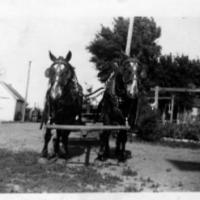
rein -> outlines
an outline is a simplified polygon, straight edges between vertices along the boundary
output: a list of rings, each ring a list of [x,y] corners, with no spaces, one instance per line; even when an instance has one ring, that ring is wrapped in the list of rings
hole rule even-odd
[[[92,95],[97,93],[98,92],[102,90],[105,90],[105,87],[101,87],[92,92],[86,95],[83,96],[86,98],[88,98],[89,96],[93,96]]]

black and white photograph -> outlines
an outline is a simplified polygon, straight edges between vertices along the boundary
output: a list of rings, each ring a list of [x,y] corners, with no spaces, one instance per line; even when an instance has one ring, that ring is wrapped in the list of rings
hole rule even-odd
[[[88,194],[91,198],[124,199],[140,194],[150,194],[161,195],[167,193],[180,199],[188,199],[195,195],[193,199],[197,199],[200,188],[200,14],[198,1],[174,0],[164,1],[98,0],[1,0],[0,5],[0,188],[0,195],[20,194],[31,195],[48,195],[43,199],[55,199],[53,195],[75,195],[76,199],[86,199]],[[69,197],[70,196],[60,196],[60,200]]]

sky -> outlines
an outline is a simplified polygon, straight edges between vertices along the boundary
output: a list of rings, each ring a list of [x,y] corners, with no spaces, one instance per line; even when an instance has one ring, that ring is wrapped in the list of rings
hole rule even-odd
[[[30,106],[36,105],[42,108],[43,106],[45,93],[47,86],[47,80],[44,75],[45,69],[49,67],[51,63],[47,53],[50,49],[55,56],[65,56],[70,49],[72,52],[71,64],[75,67],[78,79],[84,88],[88,85],[92,85],[94,89],[100,86],[96,76],[96,72],[93,64],[89,61],[91,56],[85,47],[93,40],[96,33],[100,30],[101,24],[112,27],[112,23],[113,17],[121,16],[125,17],[140,16],[154,17],[157,25],[161,27],[162,34],[157,43],[162,46],[162,53],[184,54],[188,55],[192,58],[200,58],[200,16],[198,0],[169,0],[165,1],[151,0],[142,0],[138,1],[132,0],[0,0],[0,73],[3,72],[0,79],[8,83],[12,84],[14,88],[18,90],[22,96],[25,96],[27,74],[29,61],[31,61],[31,72],[28,96],[27,100]]]

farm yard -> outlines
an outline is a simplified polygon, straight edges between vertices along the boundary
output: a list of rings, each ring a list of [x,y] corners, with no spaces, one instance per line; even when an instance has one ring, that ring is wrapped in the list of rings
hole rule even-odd
[[[110,193],[120,199],[128,194],[134,196],[148,193],[161,194],[171,192],[173,197],[181,192],[186,200],[185,192],[191,193],[200,191],[200,62],[199,51],[200,20],[198,11],[199,6],[195,2],[185,3],[162,3],[161,9],[158,2],[150,3],[117,0],[109,1],[90,0],[84,1],[65,1],[61,0],[44,2],[36,0],[29,3],[13,0],[6,3],[0,1],[1,14],[0,23],[1,27],[0,36],[1,40],[0,53],[0,196],[8,196],[44,194],[44,198],[50,200],[46,196],[53,196],[62,193],[66,195],[73,194],[90,195],[96,193],[99,199],[102,193],[106,195]],[[148,14],[152,8],[158,8],[160,14]],[[137,6],[147,16],[138,15]],[[182,7],[191,13],[198,17],[190,17]],[[169,8],[169,17],[163,16]]]
[[[104,162],[95,161],[98,149],[92,147],[90,162],[88,167],[84,165],[85,154],[83,147],[70,147],[70,155],[67,161],[61,159],[57,160],[52,160],[42,163],[38,162],[43,142],[43,134],[39,127],[39,123],[2,123],[0,126],[0,159],[0,192],[3,193],[47,193],[70,192],[167,192],[200,191],[200,182],[200,148],[196,146],[192,148],[191,145],[182,145],[161,143],[150,143],[138,141],[136,138],[128,142],[127,149],[131,154],[125,163],[118,163],[114,157],[109,159]],[[111,141],[111,146],[114,146],[114,141]]]

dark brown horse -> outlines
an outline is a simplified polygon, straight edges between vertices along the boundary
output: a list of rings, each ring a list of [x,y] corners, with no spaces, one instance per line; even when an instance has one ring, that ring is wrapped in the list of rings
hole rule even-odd
[[[127,120],[132,128],[135,124],[137,116],[138,86],[139,81],[138,81],[140,74],[144,73],[140,65],[138,60],[135,58],[122,57],[124,58],[115,62],[106,63],[109,65],[109,69],[112,69],[109,78],[107,79],[105,92],[101,101],[98,108],[101,114],[102,120],[105,125],[125,125]],[[125,148],[127,140],[127,131],[122,130],[117,134],[116,145],[116,152],[115,152],[117,156],[120,161],[124,161],[125,157]],[[101,145],[100,146],[100,150],[98,155],[98,159],[103,160],[109,157],[109,131],[104,131],[100,136]]]
[[[74,68],[69,62],[73,53],[69,51],[66,57],[60,57],[56,58],[50,51],[49,54],[50,58],[53,63],[45,72],[45,76],[49,79],[49,84],[48,89],[46,93],[46,98],[43,119],[43,123],[58,124],[72,124],[77,123],[81,123],[81,114],[83,93],[82,92],[82,88],[78,83]],[[61,156],[60,143],[64,146],[65,156],[66,158],[68,151],[68,137],[71,131],[65,130],[56,130],[56,137],[54,140],[54,152],[55,156]],[[42,157],[48,157],[48,144],[52,137],[52,133],[50,129],[47,129],[44,135],[44,145],[42,151]]]

